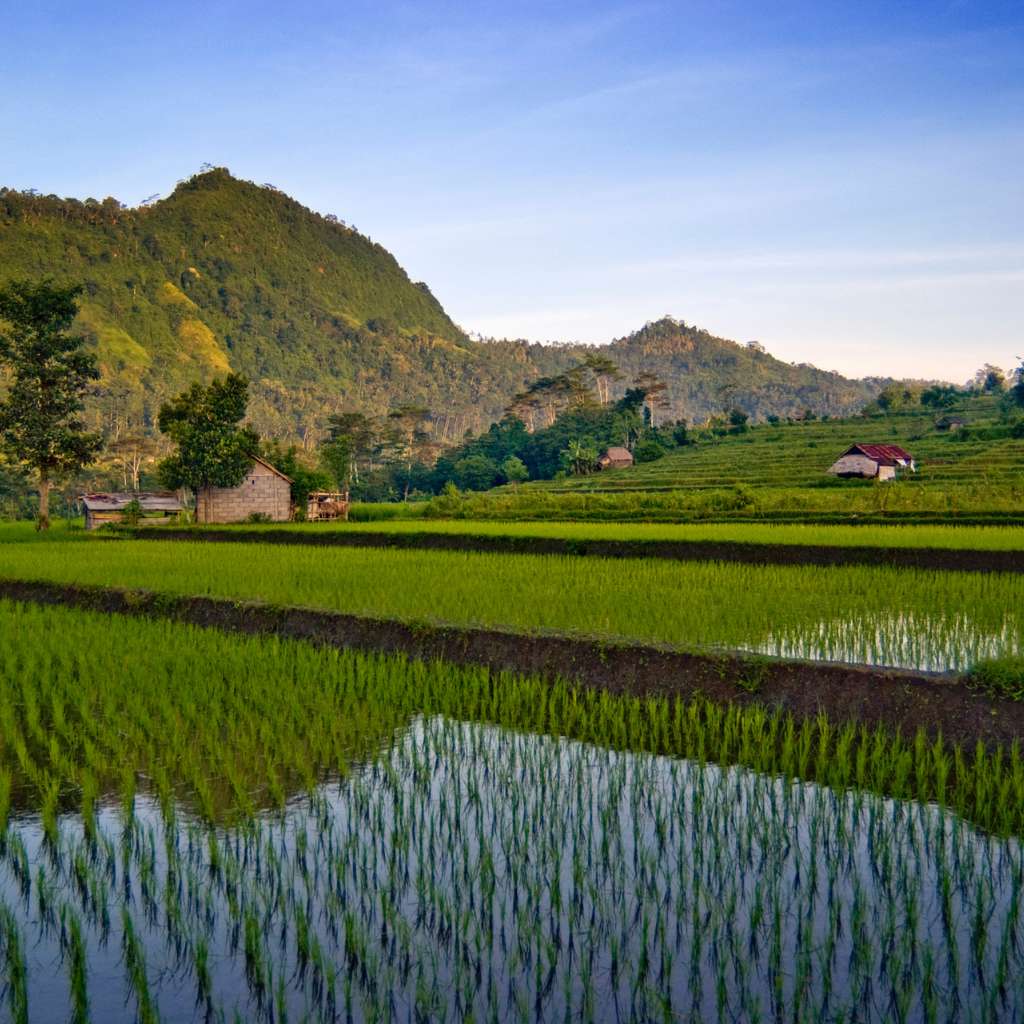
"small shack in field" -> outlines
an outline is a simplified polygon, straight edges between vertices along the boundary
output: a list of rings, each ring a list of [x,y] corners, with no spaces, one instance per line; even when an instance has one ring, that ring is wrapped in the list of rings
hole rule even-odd
[[[631,452],[624,447],[615,447],[610,447],[598,457],[597,464],[600,469],[619,468],[624,468],[634,465],[634,458]]]
[[[265,518],[271,521],[288,521],[291,517],[291,479],[261,458],[253,456],[253,464],[240,484],[232,488],[211,487],[201,488],[196,495],[196,523],[218,524],[242,522],[255,517]]]
[[[845,478],[876,478],[882,480],[893,480],[899,471],[908,469],[912,472],[916,470],[915,460],[905,449],[896,445],[872,444],[855,444],[850,446],[828,470],[829,474]]]
[[[348,520],[349,492],[330,492],[316,491],[309,494],[307,502],[306,517],[308,521]]]
[[[966,425],[965,420],[961,417],[953,415],[943,417],[936,421],[935,426],[938,431],[947,432],[956,432],[964,429]]]
[[[83,506],[86,530],[93,530],[107,524],[125,522],[127,518],[137,518],[148,526],[176,523],[184,511],[184,507],[175,492],[117,492],[113,493],[92,493],[82,495],[80,499]],[[124,513],[133,501],[138,503],[139,512]]]

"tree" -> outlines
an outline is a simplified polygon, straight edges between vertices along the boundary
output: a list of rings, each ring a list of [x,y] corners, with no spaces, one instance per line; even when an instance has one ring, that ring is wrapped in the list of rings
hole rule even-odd
[[[124,487],[135,492],[139,490],[141,468],[147,460],[152,461],[156,453],[156,444],[154,440],[140,434],[127,435],[107,443],[107,449],[121,469]]]
[[[648,439],[639,443],[635,448],[633,452],[634,458],[637,463],[643,463],[656,461],[665,455],[665,449],[655,440]]]
[[[657,427],[656,417],[658,410],[669,409],[668,392],[668,385],[653,373],[643,372],[634,379],[634,389],[642,391],[644,396],[643,401],[645,413],[644,417],[647,424],[651,427]]]
[[[350,440],[343,435],[326,440],[320,447],[318,452],[320,463],[325,472],[330,476],[339,491],[344,491],[348,489],[351,481],[352,469],[352,460]]]
[[[177,445],[178,451],[160,463],[158,470],[162,483],[171,488],[187,487],[196,492],[208,486],[235,487],[240,483],[251,466],[259,449],[259,437],[253,430],[239,425],[245,417],[248,393],[247,380],[232,372],[223,379],[216,379],[209,385],[193,384],[189,389],[161,407],[158,419],[159,429]]]
[[[962,396],[959,388],[949,385],[936,384],[922,391],[920,397],[920,402],[922,406],[934,408],[947,408],[955,404]]]
[[[1009,392],[1009,396],[1014,403],[1020,407],[1024,407],[1024,358],[1022,358],[1019,365],[1014,372],[1014,383]]]
[[[990,393],[1000,393],[1005,389],[1006,377],[1002,369],[992,364],[986,363],[976,372],[970,384],[976,392]]]
[[[344,476],[338,475],[339,486],[343,488],[359,481],[359,465],[361,461],[370,469],[374,451],[378,443],[378,431],[373,421],[361,412],[346,412],[328,417],[329,438],[324,446],[333,446],[334,452],[326,457],[336,461],[343,449],[348,453],[348,466]],[[335,472],[342,467],[337,466]]]
[[[425,427],[432,422],[430,410],[424,407],[412,405],[403,405],[388,413],[388,419],[391,426],[389,440],[395,460],[400,463],[403,470],[401,483],[403,491],[403,500],[408,500],[414,461],[423,461],[430,458],[436,449],[431,436]]]
[[[584,358],[583,365],[593,374],[599,402],[603,404],[608,404],[611,398],[610,389],[612,382],[620,380],[622,375],[617,364],[606,356],[595,353],[590,353]]]
[[[276,440],[262,444],[262,456],[276,468],[291,479],[290,496],[293,505],[303,517],[308,504],[309,494],[314,491],[326,491],[331,485],[330,475],[323,470],[312,467],[300,456],[298,447],[294,444],[286,447]]]
[[[747,413],[738,407],[734,407],[729,411],[728,416],[729,422],[733,433],[742,433],[748,430],[748,423],[749,417]]]
[[[580,440],[571,440],[566,449],[560,454],[563,467],[573,475],[587,475],[595,470],[597,463],[597,449],[588,437]]]
[[[84,338],[67,333],[77,313],[78,286],[61,287],[49,282],[15,281],[0,290],[0,358],[10,370],[9,392],[0,404],[0,445],[11,459],[35,472],[39,496],[37,529],[44,530],[49,528],[49,498],[52,481],[77,471],[93,461],[103,443],[100,435],[87,433],[77,414],[84,409],[84,398],[91,383],[99,378],[95,357],[83,351]]]
[[[493,487],[499,474],[499,466],[491,459],[482,455],[471,455],[457,461],[454,465],[454,476],[456,485],[464,490],[482,491]]]
[[[520,483],[524,482],[529,479],[529,472],[524,462],[518,457],[514,455],[510,455],[501,463],[501,472],[507,482],[513,485],[513,489]]]

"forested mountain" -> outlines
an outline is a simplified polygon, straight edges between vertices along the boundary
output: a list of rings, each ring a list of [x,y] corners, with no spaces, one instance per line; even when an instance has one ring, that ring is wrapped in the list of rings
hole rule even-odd
[[[85,285],[78,326],[98,353],[104,377],[89,417],[110,436],[152,428],[159,404],[191,383],[234,369],[252,380],[251,421],[262,434],[315,442],[328,416],[345,409],[381,415],[394,405],[414,403],[431,409],[436,439],[449,443],[498,419],[514,395],[536,378],[563,371],[592,349],[576,345],[546,346],[522,341],[470,339],[449,317],[425,284],[412,282],[387,250],[336,217],[318,215],[272,187],[234,179],[225,169],[212,169],[183,181],[167,199],[130,209],[113,199],[83,201],[0,189],[0,280],[48,276]],[[619,396],[637,374],[654,374],[667,384],[665,415],[696,420],[734,405],[753,415],[850,412],[872,397],[878,386],[779,361],[754,347],[737,345],[667,317],[599,349],[620,365],[624,376],[611,387]]]

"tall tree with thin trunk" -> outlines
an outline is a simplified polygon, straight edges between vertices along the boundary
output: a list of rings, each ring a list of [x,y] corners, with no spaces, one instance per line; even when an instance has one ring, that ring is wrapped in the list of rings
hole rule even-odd
[[[78,286],[57,286],[51,282],[12,281],[0,290],[0,360],[10,376],[6,394],[0,402],[0,446],[9,457],[31,470],[36,475],[39,497],[37,529],[44,530],[49,528],[49,499],[52,483],[75,472],[92,462],[102,445],[101,435],[86,432],[78,415],[84,408],[83,400],[92,382],[100,378],[95,357],[83,350],[84,338],[68,333],[77,312],[76,299],[82,289]]]

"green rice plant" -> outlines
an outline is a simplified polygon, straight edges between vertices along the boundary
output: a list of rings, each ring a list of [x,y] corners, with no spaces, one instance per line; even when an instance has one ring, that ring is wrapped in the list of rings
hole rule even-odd
[[[28,976],[22,937],[17,918],[14,913],[6,904],[0,903],[0,948],[3,952],[4,974],[7,999],[13,1024],[28,1024],[29,1018],[28,989]]]
[[[1024,1012],[1024,992],[1006,982],[1024,972],[1024,927],[1018,894],[1024,884],[1024,768],[1018,748],[965,750],[937,739],[789,717],[767,709],[618,696],[529,677],[334,650],[269,637],[245,638],[163,622],[0,602],[0,663],[7,700],[0,767],[12,777],[8,840],[0,855],[0,894],[18,931],[28,984],[52,985],[40,966],[71,947],[80,931],[80,978],[121,977],[121,987],[94,984],[85,991],[94,1020],[130,999],[140,1019],[199,1014],[215,1019],[385,1019],[421,1011],[434,1019],[661,1019],[669,1011],[684,1019],[956,1019],[965,1006],[985,1006],[1010,1020]],[[60,782],[54,837],[45,838],[38,777]],[[96,791],[90,836],[79,799],[90,776]],[[8,727],[24,738],[35,780],[6,739]],[[52,748],[45,730],[58,720],[60,743]],[[270,762],[282,792],[264,783]]]
[[[854,566],[840,568],[668,562],[655,559],[576,559],[571,557],[361,549],[315,549],[253,544],[217,545],[156,541],[11,544],[4,550],[4,577],[155,590],[166,594],[214,596],[230,600],[253,600],[276,605],[306,606],[403,621],[492,627],[524,632],[540,631],[716,651],[726,648],[782,657],[847,661],[961,672],[984,659],[1019,655],[1024,649],[1024,576],[1011,574],[951,573]],[[29,720],[28,743],[39,732],[37,722]]]

